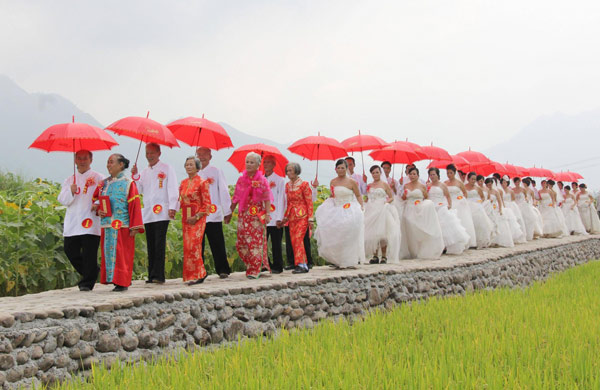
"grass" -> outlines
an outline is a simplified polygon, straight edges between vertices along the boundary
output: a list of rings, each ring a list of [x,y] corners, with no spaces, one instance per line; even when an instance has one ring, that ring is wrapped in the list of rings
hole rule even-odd
[[[276,339],[254,339],[229,347],[182,355],[178,362],[163,359],[147,366],[124,366],[108,371],[101,368],[94,369],[91,382],[83,384],[65,383],[61,389],[301,389],[600,389],[600,333],[597,328],[600,323],[600,262],[596,261],[567,271],[543,283],[537,283],[527,289],[484,291],[461,297],[441,298],[399,307],[387,313],[373,313],[351,325],[344,321],[337,323],[327,321],[311,330],[283,332]]]

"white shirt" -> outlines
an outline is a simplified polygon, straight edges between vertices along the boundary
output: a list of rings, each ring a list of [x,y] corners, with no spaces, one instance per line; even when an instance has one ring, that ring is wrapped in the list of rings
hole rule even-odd
[[[397,192],[397,188],[398,182],[397,180],[391,177],[386,177],[387,182],[392,190],[393,192]]]
[[[365,195],[366,193],[366,184],[363,180],[363,175],[356,172],[349,176],[358,183],[359,191],[361,195]]]
[[[285,212],[286,207],[285,184],[284,179],[275,173],[271,173],[267,178],[269,182],[270,188],[274,199],[270,206],[272,211],[274,207],[274,211],[270,212],[271,219],[267,226],[276,226],[276,222],[282,220]]]
[[[78,193],[72,195],[70,187],[73,182],[73,177],[72,175],[63,182],[61,190],[58,196],[58,200],[62,205],[66,206],[66,212],[64,222],[63,236],[68,237],[87,234],[100,236],[100,219],[95,212],[91,212],[92,202],[92,198],[97,186],[104,178],[102,175],[90,169],[83,174],[76,172],[75,176],[78,189]]]
[[[168,213],[168,209],[178,210],[179,206],[178,202],[179,194],[178,183],[174,169],[167,164],[160,161],[151,167],[149,166],[140,172],[140,177],[136,184],[139,193],[143,195],[143,200],[142,217],[144,224],[149,223],[168,220],[170,219]]]
[[[209,165],[198,172],[202,179],[210,181],[209,189],[212,203],[211,209],[216,210],[207,216],[207,222],[222,222],[224,217],[231,214],[231,199],[225,177],[221,170],[211,165]]]

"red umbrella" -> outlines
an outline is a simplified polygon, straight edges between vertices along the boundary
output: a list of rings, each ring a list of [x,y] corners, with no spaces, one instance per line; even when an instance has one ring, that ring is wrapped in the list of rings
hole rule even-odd
[[[429,159],[434,160],[450,160],[453,158],[452,157],[446,150],[439,147],[433,146],[432,142],[430,146],[421,146],[422,151],[426,154]]]
[[[344,140],[340,143],[343,145],[347,152],[361,152],[361,157],[363,169],[363,175],[364,173],[364,164],[363,151],[368,150],[380,149],[389,144],[377,136],[367,135],[363,135],[359,130],[357,135]]]
[[[71,123],[66,123],[54,125],[46,129],[29,147],[44,150],[48,152],[57,151],[61,151],[75,153],[80,150],[96,151],[99,150],[109,150],[118,144],[107,132],[98,127],[83,123],[74,123],[74,115]]]
[[[567,172],[563,172],[557,173],[554,175],[553,179],[557,181],[574,182],[578,181],[579,179],[583,179],[583,177],[577,173],[568,171]]]
[[[494,173],[498,173],[502,175],[506,173],[506,169],[505,165],[494,161],[490,161],[489,163],[480,164],[480,165],[473,166],[473,170],[477,173],[482,175],[487,176]]]
[[[463,157],[468,161],[469,161],[470,165],[474,167],[474,166],[486,164],[491,162],[491,160],[482,153],[474,151],[473,151],[469,149],[468,151],[461,152],[456,155]]]
[[[317,160],[317,178],[318,176],[318,160],[335,160],[342,157],[345,157],[347,154],[346,150],[342,144],[335,139],[323,136],[318,135],[306,137],[298,140],[288,147],[290,151],[312,161],[313,160]]]
[[[527,173],[525,169],[521,167],[506,163],[507,164],[503,164],[506,169],[504,173],[510,177],[522,177],[527,175]]]
[[[423,160],[428,158],[419,145],[406,141],[396,141],[381,149],[373,151],[369,154],[375,161],[388,161],[393,164],[411,164],[416,161]]]
[[[240,173],[245,169],[245,161],[246,155],[250,152],[254,152],[260,154],[263,162],[264,162],[264,157],[273,156],[276,161],[274,172],[283,177],[285,176],[285,167],[288,163],[288,160],[276,147],[260,143],[258,144],[245,145],[236,149],[227,161],[231,163]],[[261,169],[264,173],[264,167],[261,162]]]
[[[135,164],[137,163],[142,142],[153,143],[170,147],[179,146],[178,142],[169,129],[165,126],[155,121],[148,118],[149,111],[146,118],[134,116],[123,118],[106,127],[106,129],[113,131],[117,134],[140,140],[140,143],[137,154]]]
[[[462,171],[466,170],[470,170],[471,166],[469,162],[463,157],[456,155],[451,155],[451,160],[437,160],[433,161],[429,164],[427,168],[434,167],[440,169],[446,169],[447,165],[451,164],[455,165],[457,169]]]
[[[202,118],[188,117],[174,121],[166,125],[177,139],[191,146],[200,147],[205,147],[210,149],[217,150],[224,148],[232,147],[233,145],[231,140],[225,129],[217,123],[205,119],[203,114]]]
[[[529,175],[529,176],[541,178],[552,177],[554,176],[554,174],[551,170],[542,168],[538,168],[534,167],[528,169]]]

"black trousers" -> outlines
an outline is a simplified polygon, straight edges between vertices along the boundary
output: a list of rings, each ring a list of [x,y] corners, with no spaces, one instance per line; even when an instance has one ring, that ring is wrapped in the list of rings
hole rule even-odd
[[[165,260],[166,236],[170,220],[160,221],[144,224],[147,244],[148,262],[148,280],[154,280],[165,281]]]
[[[286,254],[287,262],[288,266],[295,266],[294,256],[293,249],[290,232],[288,227],[286,225],[285,229],[286,249]],[[311,266],[314,264],[312,259],[311,250],[310,238],[309,233],[309,229],[307,229],[303,239],[304,246],[307,258],[307,264]]]
[[[276,226],[267,226],[267,241],[271,236],[271,243],[273,260],[270,264],[271,269],[279,271],[283,271],[282,245],[283,229]]]
[[[215,265],[215,270],[217,274],[230,274],[231,270],[227,258],[222,222],[207,222],[202,242],[202,249],[203,257],[204,259],[205,245],[205,239],[208,239]]]
[[[98,265],[98,250],[100,242],[100,236],[92,235],[76,235],[78,236],[64,237],[64,250],[67,257],[75,269],[82,277],[78,284],[79,287],[86,287],[93,289],[97,279],[100,269]]]

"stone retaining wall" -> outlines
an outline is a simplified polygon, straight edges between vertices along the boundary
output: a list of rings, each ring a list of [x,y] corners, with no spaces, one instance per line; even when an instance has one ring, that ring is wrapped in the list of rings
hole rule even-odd
[[[342,271],[331,276],[280,283],[275,281],[266,285],[238,287],[207,292],[190,289],[172,293],[156,293],[151,296],[120,299],[116,302],[31,313],[0,314],[0,388],[10,389],[36,382],[49,383],[68,379],[75,375],[87,375],[92,364],[103,362],[110,367],[117,359],[131,361],[147,360],[180,348],[188,349],[235,340],[241,336],[255,337],[275,333],[278,328],[311,327],[322,319],[360,315],[373,308],[390,308],[400,303],[439,295],[462,294],[466,291],[487,288],[525,286],[548,275],[600,257],[600,239],[592,238],[526,252],[488,258],[476,263],[407,271],[390,266],[384,269],[346,274]]]

